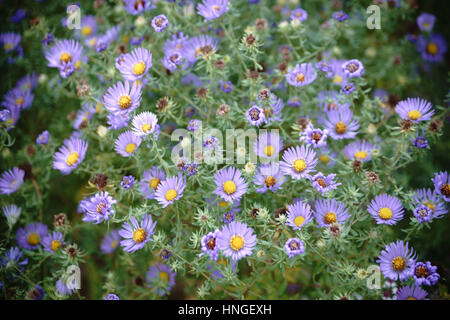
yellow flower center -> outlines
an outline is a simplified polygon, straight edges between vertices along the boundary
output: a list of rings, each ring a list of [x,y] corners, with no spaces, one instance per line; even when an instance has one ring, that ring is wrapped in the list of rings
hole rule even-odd
[[[217,11],[221,10],[220,9],[220,7],[216,5],[213,5],[212,8]]]
[[[133,70],[134,75],[138,76],[142,75],[145,71],[146,67],[145,63],[141,61],[142,62],[139,62],[133,66]]]
[[[100,203],[97,207],[96,209],[99,214],[102,214],[103,212],[103,208],[106,208],[106,204],[104,203]]]
[[[136,243],[140,243],[144,241],[147,235],[145,230],[141,228],[139,228],[133,232],[133,239]]]
[[[432,211],[436,210],[435,209],[435,205],[432,203],[428,201],[424,201],[423,203]]]
[[[130,154],[134,152],[136,148],[136,145],[134,143],[130,143],[126,145],[125,151]]]
[[[417,110],[413,110],[408,113],[408,115],[409,119],[413,120],[417,120],[423,115]]]
[[[294,224],[298,227],[302,225],[305,221],[305,218],[302,216],[297,216],[294,220]]]
[[[274,153],[275,149],[273,146],[269,145],[264,148],[264,152],[267,156],[271,156]]]
[[[116,248],[118,244],[118,242],[119,241],[115,240],[111,243],[111,247],[114,248]]]
[[[77,60],[74,64],[75,69],[78,70],[80,69],[82,64],[80,60]]]
[[[275,185],[276,181],[274,177],[272,176],[268,176],[267,178],[266,176],[265,183],[267,187],[271,187],[271,186]]]
[[[324,164],[328,164],[330,159],[329,158],[327,155],[321,155],[320,157],[319,155],[319,160]]]
[[[123,96],[121,96],[118,103],[120,108],[123,109],[127,109],[131,106],[132,102],[131,98],[127,95]]]
[[[79,158],[79,154],[78,153],[74,151],[75,152],[71,152],[69,156],[68,156],[66,160],[66,164],[69,166],[71,166],[77,162]]]
[[[416,300],[416,298],[412,297],[408,297],[407,300]]]
[[[59,248],[61,244],[59,240],[53,240],[51,243],[51,248],[54,252],[55,251]]]
[[[219,201],[219,203],[218,203],[220,207],[227,207],[228,205],[228,203],[224,201]]]
[[[223,184],[223,188],[225,192],[229,195],[234,193],[236,190],[236,186],[234,182],[230,180],[229,180],[224,183]]]
[[[152,178],[149,182],[149,186],[155,190],[156,190],[159,184],[160,184],[160,180],[157,178],[156,177]]]
[[[152,127],[151,124],[143,124],[141,128],[142,132],[146,133],[150,131]]]
[[[294,170],[299,173],[304,171],[307,167],[306,161],[302,159],[298,159],[294,161],[293,166]]]
[[[72,57],[70,53],[67,53],[63,52],[62,54],[61,52],[60,59],[60,63],[64,63],[63,62],[67,63],[72,61]]]
[[[10,42],[8,44],[7,42],[4,46],[4,49],[7,50],[9,50],[13,48],[14,46],[14,44]]]
[[[91,34],[92,32],[92,28],[90,26],[86,26],[82,28],[81,31],[82,35],[87,36]]]
[[[171,201],[175,199],[177,197],[177,193],[175,189],[171,189],[167,191],[165,197],[167,201]]]
[[[397,257],[395,257],[392,261],[392,266],[394,270],[399,271],[403,271],[406,265],[406,260],[399,256]]]
[[[337,75],[335,75],[333,79],[333,82],[336,83],[342,83],[343,79],[341,76]]]
[[[243,248],[245,242],[243,237],[239,235],[235,235],[231,237],[230,241],[230,245],[233,250],[237,251]]]
[[[40,243],[40,237],[37,233],[33,232],[34,233],[29,234],[28,239],[28,244],[34,246]]]
[[[301,73],[297,75],[296,78],[296,82],[303,82],[305,78],[303,73]]]
[[[360,152],[356,152],[354,155],[356,159],[365,159],[368,155],[369,154],[365,151],[358,151]]]
[[[15,102],[17,105],[23,105],[24,101],[25,100],[21,97],[20,97],[16,99]]]
[[[346,124],[344,122],[340,121],[336,124],[335,129],[336,133],[340,134],[344,134],[346,132],[347,128]]]
[[[390,208],[384,207],[385,208],[381,208],[378,213],[381,219],[386,220],[388,220],[392,218],[392,210]]]
[[[323,188],[325,188],[327,186],[325,180],[321,178],[318,178],[316,181],[319,185],[320,186]]]
[[[160,279],[164,281],[164,282],[168,282],[169,280],[169,274],[166,272],[160,272]]]
[[[429,54],[434,55],[438,52],[438,48],[436,44],[432,42],[431,42],[427,45],[426,50]]]
[[[331,224],[337,222],[337,218],[336,214],[332,212],[328,212],[324,217],[324,222],[327,224]]]

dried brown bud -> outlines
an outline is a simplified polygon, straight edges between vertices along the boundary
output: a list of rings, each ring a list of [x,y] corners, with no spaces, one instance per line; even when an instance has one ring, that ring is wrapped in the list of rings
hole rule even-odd
[[[256,218],[258,216],[259,210],[258,208],[254,208],[250,211],[250,215],[254,218]]]
[[[413,125],[413,122],[412,121],[408,119],[405,119],[399,122],[399,123],[402,129],[402,131],[406,131],[410,130]]]
[[[441,119],[437,119],[437,118],[431,121],[429,125],[429,130],[433,132],[439,133],[440,132],[443,125],[443,121]]]
[[[263,18],[258,18],[260,19],[256,19],[255,23],[256,29],[261,30],[266,30],[267,28],[267,20]]]
[[[164,249],[160,252],[159,256],[161,259],[168,260],[172,254],[169,250],[165,249]]]
[[[198,89],[196,93],[198,98],[202,99],[206,98],[206,97],[208,93],[208,89],[204,87],[202,87]]]
[[[54,215],[54,221],[53,223],[54,227],[60,227],[64,226],[65,223],[67,218],[66,214],[62,213],[58,213],[60,214]]]
[[[164,98],[160,98],[157,102],[157,108],[159,112],[161,112],[165,111],[169,104],[169,99],[166,97],[162,97]]]
[[[32,171],[32,167],[30,163],[28,162],[24,162],[20,164],[19,165],[19,169],[23,170],[25,172],[24,179],[26,180],[30,180],[34,178],[33,172]]]
[[[79,97],[83,97],[89,94],[90,92],[90,87],[89,85],[85,83],[80,83],[82,84],[77,85],[77,96]]]
[[[355,160],[352,163],[352,168],[355,172],[359,172],[362,171],[363,165],[363,163],[361,161]]]
[[[67,116],[67,120],[70,121],[74,120],[76,116],[76,112],[74,111],[70,112]]]
[[[133,279],[133,283],[137,286],[143,286],[144,284],[144,278],[140,275],[139,275]]]
[[[256,41],[256,37],[254,35],[250,34],[246,36],[245,40],[245,44],[247,47],[251,47],[255,42]]]
[[[102,5],[103,7],[104,1],[105,0],[95,0],[93,4],[94,9],[99,9]]]
[[[218,60],[214,63],[214,65],[215,67],[220,70],[224,69],[225,65],[225,64],[224,60],[220,59]]]
[[[37,26],[40,22],[40,18],[38,17],[34,17],[36,18],[30,19],[29,24],[30,22],[30,26]]]
[[[278,64],[277,68],[283,73],[286,73],[287,72],[288,64],[285,62],[281,62],[283,63]]]
[[[275,210],[275,218],[279,218],[282,215],[287,216],[287,211],[288,211],[286,207],[282,207]]]
[[[27,145],[26,148],[26,152],[28,156],[33,157],[35,155],[35,151],[36,151],[34,146],[32,145]]]
[[[400,65],[402,62],[402,57],[398,55],[396,56],[395,56],[393,61],[394,65]]]
[[[249,78],[254,80],[258,79],[259,75],[259,72],[258,71],[250,70],[248,74],[248,76]]]
[[[102,189],[106,187],[108,179],[108,176],[107,176],[103,174],[97,173],[94,177],[92,181],[92,183],[100,189]]]
[[[259,98],[264,101],[265,100],[269,98],[271,93],[269,89],[267,88],[263,88],[265,89],[260,90],[258,94]]]
[[[69,246],[66,250],[66,251],[71,258],[72,258],[76,257],[77,253],[77,249],[73,246]]]
[[[372,183],[376,183],[380,181],[379,177],[375,172],[369,171],[367,173],[366,171],[366,176],[369,182]]]
[[[305,130],[309,123],[309,120],[306,118],[299,118],[297,121],[297,123],[302,131]]]
[[[226,104],[221,104],[217,110],[216,113],[218,116],[222,116],[228,113],[230,109],[230,107]]]
[[[339,237],[341,235],[342,231],[341,225],[339,223],[333,222],[335,223],[330,224],[328,228],[329,232],[330,232],[330,236],[334,237],[335,238]]]
[[[394,94],[390,94],[388,97],[388,104],[392,110],[393,109],[394,109],[400,100],[400,97]]]

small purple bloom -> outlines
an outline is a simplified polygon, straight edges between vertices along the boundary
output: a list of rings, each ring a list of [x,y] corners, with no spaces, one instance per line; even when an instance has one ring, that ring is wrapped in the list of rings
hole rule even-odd
[[[310,122],[307,127],[301,134],[299,141],[303,141],[306,145],[311,146],[314,148],[320,148],[326,146],[327,144],[326,140],[328,135],[328,129],[324,129],[324,130],[318,128],[314,128],[314,126]]]
[[[17,167],[15,167],[11,169],[3,172],[0,178],[0,194],[4,194],[8,195],[13,193],[17,191],[21,186],[23,184],[23,180],[25,175],[25,171],[22,170]]]
[[[298,238],[291,238],[286,241],[284,248],[289,257],[289,258],[293,258],[294,256],[303,254],[305,250],[303,241]]]
[[[114,229],[109,233],[105,236],[101,243],[101,247],[100,245],[101,251],[105,254],[109,254],[115,251],[118,246],[119,243],[121,238],[118,229]]]
[[[334,181],[333,181],[336,176],[336,174],[330,174],[327,176],[323,175],[320,171],[318,173],[310,178],[313,187],[323,195],[324,195],[329,191],[333,189],[337,189],[337,185],[338,186],[342,184]]]
[[[437,173],[436,171],[434,178],[432,180],[433,183],[435,188],[435,192],[440,195],[441,195],[443,199],[447,202],[450,202],[450,176],[446,170],[445,172],[441,172]]]
[[[418,286],[422,285],[429,286],[433,286],[439,281],[440,277],[439,273],[437,271],[437,267],[432,265],[429,261],[426,262],[417,262],[414,267],[414,272],[413,276],[415,281],[415,284]]]
[[[133,187],[135,181],[133,176],[131,175],[127,176],[124,176],[121,182],[121,184],[122,188],[127,189],[129,189]]]
[[[156,16],[152,19],[151,24],[155,32],[163,32],[167,27],[169,22],[166,16],[162,14],[157,16]]]
[[[36,139],[36,143],[40,145],[44,145],[48,143],[49,141],[50,133],[46,130],[39,134],[39,135]]]
[[[407,279],[414,274],[415,258],[415,254],[413,249],[408,247],[408,242],[404,243],[403,241],[397,241],[386,245],[385,249],[381,251],[380,255],[377,261],[380,265],[381,272],[383,273],[384,277],[394,281],[398,280],[403,281]]]
[[[146,274],[147,287],[152,288],[152,292],[159,295],[159,296],[163,296],[169,293],[172,288],[175,284],[175,279],[177,274],[171,270],[170,266],[161,263],[157,263],[156,265],[150,267]]]
[[[199,256],[206,255],[204,254],[209,255],[211,260],[217,261],[219,254],[219,249],[217,245],[217,240],[220,234],[220,230],[215,230],[214,232],[210,232],[206,235],[202,237],[201,242],[201,248],[202,252]]]
[[[348,61],[347,61],[342,65],[342,69],[345,74],[350,78],[357,77],[361,77],[364,73],[364,67],[362,63],[358,60],[357,59],[353,59]]]
[[[234,221],[224,226],[223,226],[217,239],[217,245],[220,250],[226,255],[224,256],[230,257],[235,262],[245,257],[246,256],[251,255],[253,250],[257,243],[257,239],[253,229],[249,227],[244,223]]]
[[[24,248],[30,250],[35,250],[39,248],[42,241],[48,234],[48,227],[40,222],[28,224],[25,228],[18,228],[16,235],[16,239],[19,245]]]
[[[143,248],[147,242],[149,242],[152,235],[153,235],[156,224],[156,220],[154,223],[151,215],[146,214],[142,217],[140,225],[135,217],[131,217],[129,221],[124,223],[121,230],[120,229],[119,234],[123,239],[120,244],[123,248],[123,250],[132,253]]]
[[[289,84],[296,87],[307,85],[313,82],[317,78],[317,73],[311,63],[303,63],[300,65],[296,65],[294,69],[288,68],[288,72],[285,76],[288,83]]]
[[[376,196],[371,202],[368,206],[368,211],[372,216],[376,220],[377,224],[382,224],[393,225],[402,219],[404,214],[404,210],[401,201],[397,198],[386,194],[382,194]]]

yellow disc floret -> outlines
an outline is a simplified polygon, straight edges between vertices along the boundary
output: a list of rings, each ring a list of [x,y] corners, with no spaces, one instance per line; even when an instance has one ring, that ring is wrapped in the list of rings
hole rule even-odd
[[[368,155],[369,154],[365,151],[359,151],[354,154],[354,155],[356,159],[359,159],[364,160]]]
[[[160,272],[160,279],[164,281],[164,282],[168,282],[169,280],[169,274],[166,272]]]
[[[145,63],[141,61],[141,62],[136,63],[133,67],[133,71],[132,69],[134,75],[138,76],[142,75],[145,71],[146,67]]]
[[[235,235],[231,237],[230,241],[230,245],[233,250],[237,251],[243,248],[245,242],[243,237],[239,235]]]
[[[392,261],[392,266],[394,270],[398,271],[402,271],[404,270],[406,266],[406,262],[405,259],[399,256],[396,256]]]
[[[130,154],[134,152],[136,148],[136,144],[132,143],[130,143],[126,145],[125,151]]]
[[[294,161],[293,166],[294,170],[299,173],[304,171],[307,167],[306,161],[302,159],[298,159]]]
[[[128,95],[123,95],[125,96],[121,96],[118,103],[120,108],[122,109],[126,109],[130,108],[131,104],[132,104],[132,100],[131,99]]]
[[[302,216],[297,216],[294,220],[294,224],[298,227],[302,225],[305,221],[305,218]]]
[[[160,183],[160,179],[159,179],[155,177],[153,178],[149,181],[149,186],[155,190],[156,190],[158,186]]]
[[[72,57],[70,53],[63,52],[62,54],[61,52],[60,59],[60,63],[67,63],[72,61]]]
[[[175,199],[177,197],[177,193],[175,189],[171,189],[166,192],[165,197],[167,201],[171,201]]]
[[[73,153],[72,151],[66,159],[66,164],[69,166],[71,166],[77,162],[79,158],[79,154],[78,153],[74,151]]]
[[[229,180],[224,183],[223,184],[223,189],[228,195],[233,194],[236,190],[236,185],[233,181]]]
[[[381,219],[386,220],[388,220],[392,218],[392,210],[390,208],[384,207],[385,208],[381,208],[378,213]]]
[[[270,157],[273,153],[274,153],[275,149],[273,146],[269,145],[265,147],[264,150],[264,154],[265,154]]]
[[[152,128],[151,124],[143,124],[141,128],[142,132],[146,133],[150,131]]]
[[[336,214],[332,212],[328,212],[324,217],[324,222],[327,224],[331,224],[337,222],[337,218]]]
[[[40,238],[39,234],[38,234],[34,232],[32,233],[30,233],[28,237],[28,244],[34,246],[40,243]]]
[[[408,118],[411,120],[417,120],[423,115],[417,110],[413,110],[408,113]]]
[[[144,241],[145,240],[147,235],[145,230],[141,228],[139,228],[133,232],[133,239],[136,243],[140,243]]]
[[[346,124],[344,122],[340,121],[336,124],[335,129],[336,133],[340,134],[344,134],[346,132],[347,128]]]
[[[61,243],[59,240],[53,240],[51,243],[51,248],[54,252],[55,251],[60,247]]]
[[[427,52],[432,55],[436,55],[438,51],[438,47],[437,46],[434,42],[431,42],[427,45],[426,50]]]

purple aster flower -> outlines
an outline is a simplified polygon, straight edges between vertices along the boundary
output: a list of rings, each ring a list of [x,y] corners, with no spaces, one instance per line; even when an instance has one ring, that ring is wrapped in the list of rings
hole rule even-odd
[[[423,60],[431,62],[439,62],[443,60],[448,48],[445,38],[439,34],[432,34],[429,38],[422,35],[419,36],[416,43],[417,49],[421,54]]]
[[[341,88],[341,91],[347,95],[350,95],[355,89],[355,87],[353,83],[351,82],[347,82],[343,84]]]
[[[310,205],[301,201],[297,201],[294,204],[288,205],[286,225],[291,227],[295,230],[300,230],[304,226],[310,222],[313,216],[312,211]]]
[[[272,123],[274,121],[282,121],[281,114],[282,111],[284,107],[284,104],[282,99],[277,97],[274,93],[270,93],[268,101],[268,105],[264,106],[265,123],[268,124]],[[265,103],[265,101],[264,100],[259,98],[261,104]]]
[[[53,34],[49,33],[46,34],[46,35],[41,41],[43,45],[48,46],[52,44],[54,40],[54,38]]]
[[[81,67],[82,57],[82,47],[79,42],[72,40],[66,40],[59,40],[50,48],[44,51],[45,56],[48,61],[48,67],[59,68],[61,77],[66,78],[74,71]]]
[[[48,231],[48,227],[39,222],[29,224],[24,228],[18,228],[16,235],[16,239],[19,245],[25,249],[34,250],[39,248],[42,240],[47,236]]]
[[[292,96],[294,97],[289,98],[288,102],[287,100],[287,105],[291,107],[300,107],[302,104],[300,100],[297,96]]]
[[[326,146],[327,144],[326,140],[328,135],[328,129],[324,129],[324,130],[318,128],[314,128],[314,126],[310,122],[307,127],[301,134],[299,141],[304,141],[307,146],[311,146],[314,148],[320,148]]]
[[[298,238],[293,237],[287,240],[284,246],[284,248],[289,257],[289,258],[293,258],[294,256],[303,254],[305,250],[304,244],[303,241]]]
[[[20,188],[23,183],[23,180],[25,175],[25,171],[22,170],[17,167],[15,167],[11,169],[3,172],[0,178],[0,194],[7,194],[7,195],[11,194],[15,192]]]
[[[55,230],[55,232],[47,234],[42,240],[42,244],[45,250],[49,252],[54,253],[60,248],[62,244],[64,244],[63,238],[63,234],[60,232],[56,232]]]
[[[142,217],[140,225],[135,217],[131,217],[129,221],[124,223],[121,230],[120,229],[119,234],[123,239],[120,244],[123,248],[123,250],[132,253],[143,248],[150,239],[154,232],[155,227],[158,222],[153,222],[151,215],[146,214]]]
[[[361,77],[364,73],[364,67],[362,63],[358,60],[356,59],[346,61],[342,66],[342,69],[345,74],[350,78],[357,77]]]
[[[316,68],[321,71],[325,73],[328,77],[332,76],[334,72],[333,68],[327,61],[323,60],[316,64]]]
[[[194,65],[197,60],[205,56],[211,55],[216,51],[218,40],[211,37],[207,35],[202,35],[200,36],[191,38],[185,42],[181,50],[181,54],[186,60],[189,66]]]
[[[421,204],[414,209],[413,213],[419,222],[420,223],[431,221],[433,217],[433,213],[432,211],[427,205]]]
[[[245,257],[246,256],[251,255],[253,250],[257,243],[257,239],[253,229],[249,227],[244,223],[234,221],[223,226],[219,235],[217,238],[217,245],[220,250],[226,255],[224,256],[230,257],[235,262]]]
[[[292,10],[290,17],[291,20],[299,20],[300,22],[304,22],[308,18],[308,14],[304,9],[300,8],[295,8],[297,9]]]
[[[112,113],[119,114],[128,113],[139,107],[141,100],[142,90],[142,86],[135,82],[131,85],[127,80],[123,83],[119,81],[117,84],[109,88],[103,97],[105,107]]]
[[[423,99],[417,98],[409,98],[406,100],[400,101],[395,108],[395,110],[399,115],[402,119],[411,120],[415,122],[431,120],[431,118],[434,114],[434,110],[432,110],[432,105],[427,101]]]
[[[167,27],[169,22],[166,16],[162,14],[157,16],[156,16],[152,19],[151,24],[155,32],[163,32]]]
[[[205,21],[217,19],[218,18],[229,10],[228,6],[229,2],[228,0],[203,0],[202,3],[198,3],[197,6],[197,13],[203,17]]]
[[[318,104],[322,107],[324,112],[335,111],[347,108],[349,109],[350,108],[350,104],[349,102],[343,103],[340,102],[341,95],[339,95],[337,91],[322,91],[318,94],[317,99],[319,100]]]
[[[417,189],[413,197],[415,206],[423,204],[427,206],[432,212],[432,218],[438,219],[443,217],[446,213],[447,215],[448,211],[446,208],[445,203],[439,196],[436,192],[428,188],[428,189],[422,188],[424,189]]]
[[[87,37],[91,36],[97,33],[97,29],[98,29],[96,21],[95,16],[91,15],[86,15],[81,18],[81,23],[80,28],[81,26],[80,32],[82,36]]]
[[[175,72],[178,68],[178,64],[179,66],[183,61],[183,57],[180,52],[173,51],[171,52],[167,52],[161,61],[164,67],[171,72]]]
[[[214,232],[210,232],[206,235],[202,237],[201,242],[201,247],[202,253],[198,256],[209,255],[210,259],[216,261],[217,261],[219,254],[219,249],[217,245],[217,240],[220,235],[220,230],[215,230]]]
[[[436,16],[432,14],[428,13],[423,13],[419,15],[417,19],[417,24],[420,30],[423,31],[429,32],[432,31],[433,28],[436,20]]]
[[[202,123],[202,121],[197,119],[193,119],[189,121],[187,127],[188,130],[193,132],[199,128]]]
[[[9,250],[6,250],[1,260],[1,265],[7,269],[13,268],[16,267],[23,271],[24,270],[24,266],[28,264],[28,260],[27,258],[21,259],[23,255],[23,252],[17,247],[10,247]]]
[[[23,91],[29,90],[33,90],[37,87],[38,83],[39,75],[34,72],[30,73],[32,74],[28,74],[17,81],[16,86],[16,88],[18,88]]]
[[[172,288],[175,284],[176,273],[171,270],[170,266],[164,264],[158,263],[155,265],[150,267],[146,274],[147,287],[152,288],[152,292],[159,295],[159,296],[163,296],[169,293]]]
[[[435,192],[441,196],[446,202],[450,202],[450,176],[447,171],[443,172],[435,173],[434,179],[433,177],[432,181],[433,183],[435,188]]]
[[[21,212],[21,208],[17,206],[14,204],[10,205],[4,205],[2,208],[4,214],[9,226],[11,227],[16,223],[20,216]]]
[[[127,189],[129,189],[133,187],[135,181],[133,176],[131,175],[127,176],[124,176],[121,182],[121,184],[122,188]]]
[[[128,126],[129,120],[129,114],[127,113],[119,114],[109,113],[107,116],[107,122],[109,126],[109,129],[116,130],[121,129]]]
[[[119,233],[119,229],[115,229],[106,235],[102,241],[100,246],[102,253],[107,254],[109,254],[115,251],[121,239]]]
[[[296,65],[294,69],[288,68],[288,72],[285,76],[288,83],[289,84],[296,87],[307,85],[313,82],[317,78],[317,73],[314,69],[311,63],[303,63],[300,65]]]
[[[20,110],[30,108],[32,103],[34,99],[34,95],[32,94],[31,90],[26,90],[24,91],[17,87],[9,91],[5,94],[4,99],[1,104],[4,107],[11,110],[12,109],[16,108]]]
[[[73,294],[75,290],[73,289],[68,288],[67,286],[62,279],[59,279],[55,284],[55,288],[57,293],[64,296]]]
[[[224,213],[222,219],[223,223],[228,224],[234,221],[235,221],[235,215],[232,211]]]
[[[283,143],[278,133],[276,132],[272,132],[266,133],[268,132],[263,131],[258,137],[254,144],[254,151],[256,155],[263,158],[272,160],[277,159],[280,151],[283,145]]]
[[[349,217],[348,211],[345,207],[344,203],[337,201],[334,199],[319,199],[315,201],[314,210],[314,216],[316,221],[320,227],[327,227],[334,223],[344,224]]]
[[[371,160],[371,154],[373,149],[375,149],[375,145],[370,144],[372,143],[367,142],[364,140],[360,141],[354,141],[346,146],[344,149],[344,153],[346,157],[350,159],[354,159],[359,161],[364,162]]]
[[[422,130],[422,134],[420,136],[418,131],[415,139],[410,139],[414,146],[420,149],[424,149],[428,147],[428,142],[424,133],[424,130]]]
[[[404,286],[397,290],[396,294],[397,300],[423,300],[427,297],[428,293],[424,290],[419,287],[421,286],[413,285],[411,286]]]
[[[158,120],[155,114],[151,112],[146,111],[135,116],[134,117],[132,121],[132,129],[134,134],[141,137],[149,135],[155,132],[156,127],[158,122]]]
[[[310,178],[313,187],[323,195],[324,195],[329,191],[333,189],[337,189],[337,185],[338,186],[342,184],[334,181],[333,181],[336,176],[336,174],[330,174],[327,176],[323,175],[320,171],[318,173]]]
[[[336,140],[347,139],[353,139],[357,135],[359,127],[359,121],[355,119],[352,119],[354,113],[348,108],[341,108],[338,110],[332,110],[327,113],[327,119],[324,119],[324,123],[331,137]]]
[[[64,175],[68,174],[75,169],[84,159],[88,145],[84,140],[74,137],[70,137],[72,138],[64,140],[63,146],[54,154],[53,168],[60,171]]]
[[[197,171],[198,165],[194,163],[188,163],[184,165],[182,169],[186,173],[188,177],[193,175],[197,173]]]
[[[301,145],[303,146],[298,146],[287,149],[283,154],[283,160],[280,164],[281,172],[292,177],[293,179],[298,180],[302,178],[309,178],[310,174],[315,171],[315,167],[317,164],[316,152],[308,146]]]
[[[157,191],[161,184],[166,178],[164,171],[154,166],[150,169],[143,172],[143,178],[140,182],[141,186],[141,191],[145,199],[151,199],[155,198],[155,192]]]
[[[149,70],[152,66],[152,54],[147,49],[143,48],[136,48],[130,53],[124,55],[120,57],[121,61],[119,65],[116,62],[116,66],[124,79],[132,82],[140,80],[147,74]]]
[[[179,32],[173,33],[170,38],[167,39],[164,45],[164,50],[163,50],[166,54],[170,52],[176,52],[180,53],[186,45],[187,41],[189,38],[189,36],[185,35],[180,31]]]
[[[131,131],[126,131],[118,136],[115,143],[115,151],[119,154],[124,157],[128,157],[134,155],[136,150],[138,149],[142,141],[142,139]]]
[[[221,90],[226,93],[228,93],[232,91],[233,90],[233,86],[231,82],[232,81],[224,81],[220,80],[220,90]]]
[[[414,271],[413,275],[415,282],[416,285],[419,286],[421,285],[432,286],[436,284],[439,281],[440,277],[439,273],[437,271],[437,267],[432,265],[429,261],[425,262],[417,262],[414,267]]]
[[[400,241],[389,243],[391,244],[386,245],[385,249],[381,251],[380,255],[377,261],[380,265],[381,272],[383,273],[384,277],[394,281],[398,280],[403,281],[407,279],[413,275],[415,262],[415,258],[414,249],[409,249],[407,241],[405,245],[400,239]]]
[[[348,15],[345,12],[341,11],[337,11],[339,12],[332,13],[334,14],[332,15],[334,19],[340,22],[344,21],[348,19]]]
[[[382,194],[376,196],[371,202],[368,206],[368,211],[378,224],[384,224],[393,225],[402,219],[404,214],[404,210],[401,201],[397,198],[386,194]]]
[[[164,208],[178,200],[183,196],[183,193],[186,186],[186,182],[184,178],[180,174],[177,176],[169,177],[160,184],[155,192],[155,198],[158,202]]]
[[[7,121],[10,117],[11,113],[9,109],[2,109],[4,110],[0,110],[0,122]]]
[[[20,117],[21,109],[16,107],[10,107],[12,108],[8,108],[2,112],[2,117],[3,117],[7,118],[3,121],[5,121],[7,125],[6,130],[8,131],[12,129],[15,125]]]
[[[269,190],[275,192],[280,189],[282,189],[282,185],[286,179],[284,175],[280,172],[278,163],[269,163],[260,165],[253,181],[255,185],[260,186],[256,191],[260,193],[264,193]]]
[[[0,42],[2,45],[5,52],[11,52],[17,49],[18,48],[21,41],[21,35],[13,32],[7,32],[9,33],[4,33],[0,34]]]
[[[88,122],[93,116],[96,112],[96,108],[93,105],[89,104],[84,104],[82,108],[77,113],[73,126],[75,130],[83,129],[86,125],[87,127]]]
[[[37,284],[34,288],[29,291],[27,295],[33,300],[42,300],[45,296],[45,292],[42,287],[41,287],[38,285]]]
[[[236,200],[240,200],[241,196],[246,193],[248,185],[242,177],[239,169],[232,167],[224,168],[215,173],[214,176],[215,183],[217,187],[214,192],[217,196],[218,195],[227,202],[232,202]]]
[[[27,14],[27,11],[23,9],[19,8],[11,17],[11,21],[14,23],[17,23],[24,19]]]
[[[119,296],[118,296],[115,294],[109,293],[111,294],[109,294],[102,299],[104,300],[120,300]],[[129,1],[133,1],[135,0],[131,0]],[[137,2],[139,2],[138,0]]]
[[[87,41],[90,45],[94,44],[95,45],[95,49],[98,53],[103,51],[112,43],[117,39],[120,33],[121,29],[121,25],[119,24],[107,30],[105,34],[101,36],[97,36],[87,39]]]
[[[118,202],[110,196],[108,192],[104,192],[102,191],[89,198],[82,201],[81,208],[85,215],[82,220],[85,222],[92,222],[96,224],[109,220],[111,216],[115,215],[115,211],[112,206]]]
[[[209,136],[208,139],[207,137],[203,143],[203,147],[204,147],[212,151],[213,150],[215,150],[218,146],[219,142],[217,138],[213,136]]]
[[[152,2],[151,0],[124,0],[124,6],[125,8],[130,14],[135,15],[155,8],[156,7]]]

